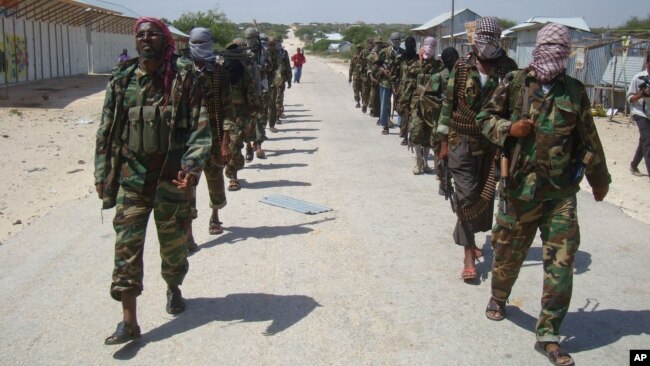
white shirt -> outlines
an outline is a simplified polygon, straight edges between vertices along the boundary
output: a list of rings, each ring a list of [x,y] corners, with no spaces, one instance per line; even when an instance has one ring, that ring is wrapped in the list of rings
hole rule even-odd
[[[637,94],[639,90],[639,85],[643,84],[644,81],[640,79],[640,76],[650,76],[647,71],[644,70],[634,75],[627,92],[627,101],[630,102],[631,108],[631,113],[634,115],[638,115],[650,119],[650,97],[639,98],[635,103],[630,101],[631,96]],[[645,113],[643,109],[644,101],[645,103]]]

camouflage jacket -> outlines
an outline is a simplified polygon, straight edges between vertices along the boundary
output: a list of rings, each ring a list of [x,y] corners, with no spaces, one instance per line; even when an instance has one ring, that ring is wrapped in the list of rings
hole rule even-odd
[[[114,70],[107,86],[100,125],[96,135],[95,166],[95,184],[103,183],[103,209],[114,207],[119,185],[125,186],[136,192],[143,192],[146,184],[165,184],[171,188],[164,190],[170,199],[186,200],[187,193],[172,186],[171,182],[181,170],[198,178],[208,156],[211,143],[211,137],[205,100],[190,97],[193,82],[192,63],[187,59],[174,56],[172,64],[173,72],[170,97],[167,107],[163,107],[165,66],[151,76],[139,68],[138,57],[120,64]]]
[[[284,49],[282,49],[282,55],[283,71],[284,81],[291,85],[292,77],[293,77],[292,73],[292,69],[291,65],[290,58],[287,51]]]
[[[359,65],[360,75],[361,79],[365,81],[369,79],[367,74],[368,70],[368,58],[371,52],[371,49],[365,48],[367,49],[364,49],[359,57]]]
[[[505,57],[499,59],[488,75],[485,85],[481,86],[480,75],[476,65],[476,60],[474,55],[470,53],[465,58],[464,62],[457,62],[454,66],[449,76],[447,84],[447,90],[443,103],[438,123],[437,133],[441,135],[448,136],[448,143],[450,148],[455,148],[461,142],[461,136],[467,137],[473,154],[479,155],[485,152],[485,149],[490,147],[490,143],[479,136],[474,136],[464,135],[450,127],[452,120],[452,116],[455,111],[459,110],[459,92],[457,82],[457,76],[459,73],[459,67],[463,67],[467,68],[467,79],[464,92],[465,96],[464,102],[474,113],[478,113],[484,105],[488,102],[490,94],[495,90],[506,73],[517,69],[516,64],[512,59]]]
[[[589,184],[593,187],[601,187],[609,185],[611,178],[607,168],[603,149],[591,114],[590,101],[582,83],[564,73],[556,79],[550,90],[546,94],[532,72],[521,70],[507,75],[476,119],[485,137],[508,153],[513,154],[515,144],[519,143],[521,147],[519,157],[511,157],[512,169],[513,173],[507,195],[523,200],[544,200],[567,196],[579,191],[580,169],[582,163]],[[536,125],[530,136],[518,140],[508,135],[511,123],[522,119],[522,107],[525,89],[523,85],[529,85],[528,95],[529,117]]]
[[[349,72],[348,77],[349,75],[349,80],[355,79],[359,79],[363,70],[363,63],[361,58],[362,56],[362,52],[359,52],[352,56],[350,63]]]
[[[398,56],[405,52],[404,48],[399,48],[395,51],[391,44],[378,52],[377,59],[375,62],[379,69],[379,77],[380,85],[386,88],[392,88],[394,83],[398,77],[399,69],[399,65],[401,60]]]
[[[410,118],[410,111],[411,99],[416,88],[417,84],[417,73],[413,73],[415,65],[419,64],[418,58],[407,60],[402,60],[400,66],[400,71],[399,84],[397,88],[397,93],[399,97],[396,108],[399,114],[406,118]]]
[[[257,95],[255,81],[255,71],[256,63],[251,59],[243,61],[235,60],[231,62],[241,62],[243,67],[241,75],[237,75],[231,76],[232,100],[237,118],[238,124],[238,129],[243,128],[243,124],[249,123],[252,120],[256,120],[261,112],[263,107],[262,97]],[[235,125],[226,127],[227,130],[231,130]]]

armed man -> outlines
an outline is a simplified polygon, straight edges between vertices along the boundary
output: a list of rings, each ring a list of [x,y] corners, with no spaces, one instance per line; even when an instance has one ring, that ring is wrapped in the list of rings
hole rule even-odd
[[[416,163],[412,170],[413,174],[417,175],[432,172],[427,162],[427,157],[430,151],[432,133],[435,129],[442,105],[442,86],[439,78],[432,78],[445,68],[440,60],[435,59],[436,39],[432,37],[425,37],[422,43],[422,58],[417,62],[413,62],[407,72],[407,77],[416,81],[408,86],[414,90],[405,90],[404,93],[410,95],[409,108],[411,112],[409,132],[411,144],[415,151]]]
[[[166,311],[171,314],[177,314],[185,310],[185,304],[179,288],[188,270],[187,232],[191,221],[190,203],[192,196],[192,188],[197,182],[209,153],[211,140],[207,108],[202,98],[192,98],[193,75],[192,63],[175,55],[174,39],[167,26],[160,19],[143,17],[137,20],[134,30],[136,48],[140,56],[119,64],[113,72],[106,91],[101,123],[97,132],[95,159],[95,184],[104,209],[117,207],[113,224],[116,235],[113,276],[110,291],[111,297],[122,304],[123,318],[114,333],[104,341],[108,345],[124,343],[141,337],[136,311],[136,298],[143,292],[143,255],[147,223],[152,210],[160,244],[161,274],[167,285],[167,298]]]
[[[361,82],[362,84],[361,75],[363,66],[362,57],[363,46],[358,44],[359,45],[355,45],[356,53],[352,57],[350,63],[348,77],[348,82],[352,85],[353,89],[353,93],[356,104],[355,108],[360,108],[361,94]]]
[[[400,69],[399,84],[397,88],[397,96],[396,109],[400,117],[400,132],[399,136],[402,138],[401,145],[408,146],[408,134],[411,112],[410,106],[412,97],[417,85],[417,75],[409,72],[415,64],[419,60],[416,48],[416,41],[414,37],[409,36],[405,38],[405,52],[400,55]]]
[[[260,97],[264,106],[262,113],[259,114],[256,126],[256,138],[251,147],[250,143],[246,145],[246,160],[250,162],[253,158],[252,152],[255,151],[255,156],[261,159],[265,158],[265,154],[262,148],[262,144],[266,139],[265,129],[268,122],[268,115],[267,111],[270,99],[269,86],[268,80],[271,72],[272,66],[269,60],[268,48],[265,45],[268,39],[264,34],[259,33],[256,28],[248,27],[244,33],[249,51],[250,58],[255,64],[255,76],[257,93]]]
[[[192,94],[192,98],[205,98],[208,111],[212,141],[209,156],[204,169],[210,200],[210,206],[212,211],[208,226],[209,235],[217,235],[224,232],[219,219],[219,210],[227,205],[224,183],[223,170],[224,165],[231,164],[231,160],[239,159],[243,163],[241,148],[236,152],[228,151],[230,142],[229,136],[230,130],[223,127],[226,121],[232,121],[235,116],[234,108],[232,104],[230,82],[222,63],[217,61],[212,49],[213,41],[211,30],[204,28],[194,28],[189,33],[190,57],[194,63],[195,83]],[[198,249],[192,235],[192,226],[190,226],[188,248],[190,253]],[[193,203],[193,219],[197,218],[194,198]]]
[[[360,57],[361,69],[360,67],[361,77],[360,75],[362,88],[361,93],[362,107],[361,111],[365,114],[367,111],[370,100],[371,81],[368,75],[368,62],[367,60],[374,46],[374,39],[367,39],[366,44],[366,48],[362,52]]]
[[[485,17],[477,20],[472,52],[457,62],[450,75],[437,130],[441,143],[440,159],[446,160],[448,155],[448,167],[453,175],[458,206],[456,213],[458,219],[453,235],[454,242],[464,247],[464,266],[460,277],[467,282],[478,279],[474,260],[482,255],[482,251],[476,247],[474,233],[491,230],[496,182],[493,170],[496,150],[490,142],[482,136],[475,120],[476,115],[489,100],[489,96],[496,88],[503,77],[509,72],[516,69],[516,64],[499,45],[501,30],[498,20],[493,17]]]
[[[404,49],[400,47],[401,41],[401,36],[399,32],[393,32],[390,36],[390,45],[379,51],[375,65],[378,69],[379,81],[379,117],[381,126],[383,127],[382,134],[387,135],[389,127],[389,120],[392,108],[392,93],[394,84],[397,80],[398,76],[400,55],[404,53]]]
[[[504,158],[508,159],[509,181],[503,193],[492,234],[494,257],[492,272],[492,294],[485,313],[490,320],[503,320],[506,316],[506,304],[523,262],[538,229],[541,233],[544,277],[540,313],[535,330],[537,341],[534,348],[556,365],[574,365],[573,358],[559,347],[560,327],[569,307],[572,291],[573,262],[580,243],[576,196],[583,173],[591,186],[595,201],[602,201],[607,194],[611,178],[606,165],[605,157],[591,113],[590,101],[583,84],[565,73],[565,65],[571,50],[569,30],[565,26],[549,23],[538,32],[532,62],[526,69],[508,74],[476,119],[484,136],[504,151]]]
[[[279,132],[275,126],[279,123],[284,108],[283,104],[284,98],[285,83],[287,88],[291,88],[291,68],[288,53],[282,47],[282,38],[278,36],[269,39],[269,59],[273,67],[269,73],[269,82],[270,98],[268,108],[269,130],[273,133]]]

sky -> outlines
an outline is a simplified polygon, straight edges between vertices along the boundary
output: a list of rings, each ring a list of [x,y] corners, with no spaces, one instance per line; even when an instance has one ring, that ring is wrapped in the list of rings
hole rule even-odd
[[[281,23],[285,24],[319,22],[342,23],[353,23],[359,21],[367,23],[389,23],[422,24],[440,14],[451,11],[452,0],[284,0],[257,1],[245,0],[139,0],[83,0],[84,2],[122,11],[126,15],[147,15],[175,20],[184,12],[205,11],[218,8],[233,22],[249,22],[254,18],[259,22]],[[635,15],[643,18],[650,15],[648,0],[535,0],[454,0],[455,9],[468,8],[483,16],[490,15],[512,20],[518,23],[534,16],[561,17],[583,17],[590,27],[615,27],[623,25],[628,19]],[[136,13],[129,13],[127,9]]]

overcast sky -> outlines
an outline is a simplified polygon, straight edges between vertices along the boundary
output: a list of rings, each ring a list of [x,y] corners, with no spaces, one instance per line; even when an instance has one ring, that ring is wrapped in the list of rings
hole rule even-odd
[[[352,23],[360,20],[369,23],[396,23],[421,24],[438,15],[451,10],[451,0],[261,0],[148,0],[144,1],[124,0],[83,0],[104,7],[120,9],[117,5],[130,9],[138,15],[146,15],[176,19],[184,12],[206,11],[210,9],[219,8],[233,22],[250,22],[253,17],[259,22],[267,22],[288,24],[292,23],[327,22]],[[590,27],[621,26],[632,16],[645,17],[650,14],[649,0],[535,0],[455,0],[455,9],[468,8],[483,16],[491,15],[522,22],[533,16],[566,17],[583,17]]]

